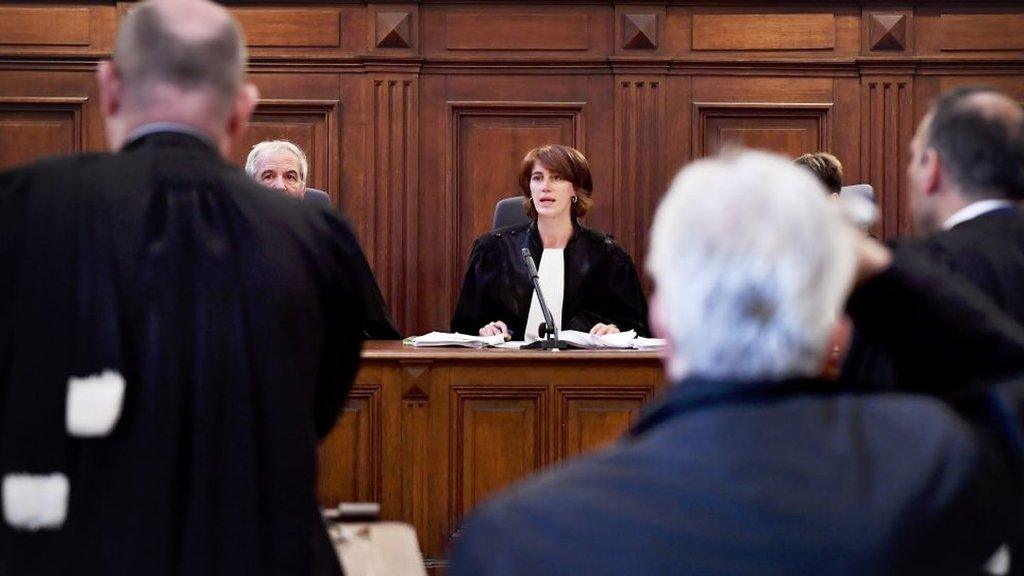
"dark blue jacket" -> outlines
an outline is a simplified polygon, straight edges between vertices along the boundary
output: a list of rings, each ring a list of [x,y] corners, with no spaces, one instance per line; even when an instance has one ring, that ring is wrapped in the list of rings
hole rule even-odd
[[[1016,524],[1022,516],[1019,502],[1020,430],[1016,407],[1019,385],[974,389],[980,383],[1011,378],[1024,372],[1024,332],[992,308],[913,262],[898,261],[851,300],[851,312],[870,329],[879,331],[908,371],[924,363],[945,371],[941,397],[892,393],[857,394],[817,378],[754,382],[688,378],[670,388],[618,444],[529,480],[481,507],[465,525],[453,556],[453,575],[580,575],[959,574],[979,567],[1001,543],[1016,539]]]

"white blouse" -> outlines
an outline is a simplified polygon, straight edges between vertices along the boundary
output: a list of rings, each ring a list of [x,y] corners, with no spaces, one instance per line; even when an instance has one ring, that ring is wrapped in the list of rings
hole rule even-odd
[[[561,330],[562,309],[564,293],[564,278],[565,272],[564,249],[543,249],[538,270],[539,282],[547,304],[557,326]],[[526,327],[525,341],[533,341],[539,339],[538,330],[540,323],[545,320],[535,291],[531,301]]]

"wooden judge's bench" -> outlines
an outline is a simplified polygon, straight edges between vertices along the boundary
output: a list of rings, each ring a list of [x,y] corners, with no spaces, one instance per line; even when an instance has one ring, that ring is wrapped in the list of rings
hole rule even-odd
[[[380,501],[383,519],[406,521],[415,527],[428,567],[442,568],[447,547],[467,513],[491,493],[545,466],[595,448],[619,436],[663,382],[659,353],[628,351],[570,351],[550,352],[489,349],[415,348],[384,341],[365,343],[361,368],[345,412],[319,450],[318,498],[324,507],[343,501]]]

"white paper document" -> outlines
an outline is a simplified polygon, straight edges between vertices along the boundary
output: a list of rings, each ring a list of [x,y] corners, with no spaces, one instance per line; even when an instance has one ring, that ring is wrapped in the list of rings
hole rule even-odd
[[[498,346],[504,342],[504,336],[499,334],[494,336],[474,336],[457,333],[446,333],[434,331],[421,336],[407,338],[405,342],[417,347],[439,347],[450,346],[474,348],[481,348],[489,346]]]
[[[593,349],[616,348],[632,348],[631,342],[636,338],[636,334],[634,330],[599,336],[592,335],[588,333],[574,330],[564,330],[559,332],[559,338],[564,341],[577,348]]]

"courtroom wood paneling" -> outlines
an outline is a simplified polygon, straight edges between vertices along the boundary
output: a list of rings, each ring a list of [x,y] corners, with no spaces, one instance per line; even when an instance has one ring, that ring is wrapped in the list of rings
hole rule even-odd
[[[909,144],[913,131],[912,78],[895,76],[891,77],[870,77],[862,79],[862,128],[861,141],[862,177],[875,188],[876,202],[881,208],[882,217],[874,229],[882,238],[887,239],[910,232],[910,219],[905,192],[905,168],[909,154]]]
[[[410,240],[416,237],[418,198],[417,191],[418,89],[417,78],[408,74],[373,77],[370,98],[373,114],[371,138],[368,143],[372,150],[368,155],[371,161],[370,181],[373,204],[371,232],[366,239],[366,248],[371,257],[371,263],[386,301],[390,304],[399,325],[405,325],[406,319],[412,316],[418,281],[416,273],[416,245]]]
[[[613,197],[617,241],[630,253],[640,256],[646,253],[647,225],[652,220],[655,204],[665,186],[660,152],[665,144],[664,128],[666,107],[663,76],[616,76],[615,127],[616,186]]]
[[[985,51],[1024,50],[1024,14],[953,14],[945,13],[940,15],[940,49],[944,51]]]
[[[555,441],[555,458],[560,459],[570,458],[601,447],[619,438],[638,417],[642,406],[653,394],[654,386],[653,382],[646,386],[612,387],[601,389],[590,387],[557,387],[555,391],[556,412],[560,423]]]
[[[91,45],[90,14],[89,8],[24,8],[0,7],[0,44],[15,45],[85,46]]]
[[[113,5],[77,5],[73,3],[32,5],[26,4],[11,6],[0,6],[0,53],[21,54],[93,54],[109,51],[112,44],[116,13]]]
[[[83,151],[83,108],[86,102],[86,98],[60,97],[0,97],[0,170],[32,162],[42,157]]]
[[[693,50],[735,51],[758,50],[832,50],[836,44],[836,21],[834,15],[821,13],[769,14],[693,14]]]
[[[346,405],[334,429],[318,446],[318,463],[317,498],[321,505],[333,507],[342,502],[379,502],[381,495],[381,413],[380,386],[356,385],[350,391]]]
[[[590,46],[590,22],[587,13],[567,12],[559,15],[519,14],[498,14],[490,11],[476,14],[464,13],[449,14],[446,19],[445,49],[454,50],[587,50]]]
[[[451,453],[452,463],[450,525],[456,527],[470,509],[489,495],[539,469],[548,461],[547,386],[505,386],[452,384],[451,389]]]
[[[699,157],[715,155],[725,146],[736,145],[772,151],[793,158],[804,153],[831,149],[830,130],[832,103],[721,103],[695,102],[693,106],[694,121],[693,148]]]
[[[295,7],[286,9],[278,8],[236,8],[230,10],[241,24],[249,46],[258,47],[331,48],[340,47],[340,19],[338,10],[332,9]]]

